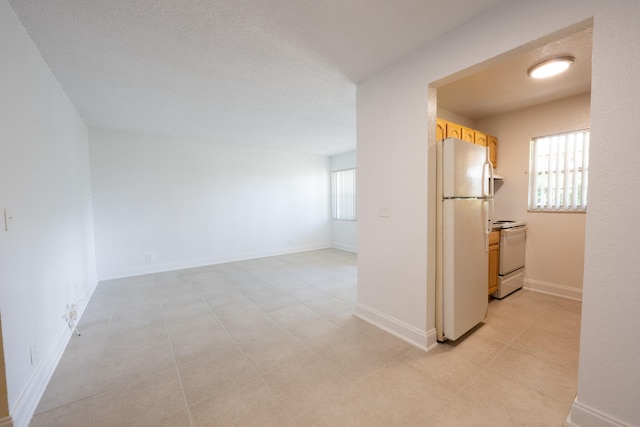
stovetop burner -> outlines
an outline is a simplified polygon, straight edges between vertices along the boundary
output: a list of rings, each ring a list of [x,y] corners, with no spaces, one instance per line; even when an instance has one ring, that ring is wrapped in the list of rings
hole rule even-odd
[[[512,228],[517,227],[524,226],[527,224],[523,221],[511,220],[497,220],[493,221],[494,226],[502,228]]]

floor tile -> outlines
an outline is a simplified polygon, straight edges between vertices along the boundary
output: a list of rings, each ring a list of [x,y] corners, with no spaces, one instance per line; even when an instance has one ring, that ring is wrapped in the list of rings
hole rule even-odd
[[[437,426],[459,426],[463,425],[486,426],[511,426],[515,425],[530,426],[561,426],[567,413],[568,402],[550,398],[529,387],[511,379],[485,371],[472,379],[449,403],[436,413],[430,421],[430,425]]]
[[[56,371],[52,377],[41,399],[35,412],[36,415],[80,401],[87,398],[93,398],[97,390],[99,375],[99,371],[94,367],[87,367],[85,368],[80,368],[76,371],[64,372],[66,371]]]
[[[190,407],[194,427],[225,426],[246,426],[267,427],[271,426],[278,427],[289,424],[289,418],[267,387],[261,383],[251,383],[232,390],[227,393],[213,397],[197,403]]]
[[[335,395],[351,382],[339,373],[334,364],[315,355],[309,354],[296,359],[279,368],[273,370],[263,375],[264,380],[273,394],[290,416],[296,416],[308,412],[321,403]]]
[[[283,332],[281,333],[260,337],[250,343],[241,345],[242,350],[256,370],[262,374],[279,367],[299,357],[308,355],[310,352],[304,345],[295,339],[292,335]]]
[[[224,330],[225,328],[216,316],[210,311],[203,313],[199,311],[191,313],[186,313],[180,316],[165,318],[165,321],[170,338],[175,342],[180,337],[190,334],[191,332],[208,331],[212,332]]]
[[[352,380],[359,380],[371,374],[385,365],[390,359],[386,352],[378,348],[375,342],[367,336],[354,339],[349,339],[339,343],[321,352],[319,356],[335,364],[342,375]]]
[[[184,397],[176,368],[163,371],[144,380],[127,384],[96,395],[91,426],[94,427],[142,425],[163,419],[181,410],[186,408]]]
[[[221,352],[211,353],[185,363],[180,364],[178,368],[187,402],[191,404],[229,391],[238,386],[261,380],[258,374],[241,351],[237,348]]]
[[[313,321],[319,319],[321,316],[313,310],[302,304],[296,304],[270,312],[269,314],[276,322],[285,327],[292,327]]]
[[[324,318],[320,318],[313,321],[298,325],[293,325],[288,330],[301,342],[308,348],[314,351],[319,351],[324,350],[343,341],[349,335],[348,331],[342,329],[334,323]]]
[[[30,427],[58,427],[62,426],[69,427],[85,427],[90,425],[94,398],[90,397],[66,406],[62,406],[50,411],[37,415],[31,420]]]
[[[407,367],[400,364],[389,364],[362,380],[341,391],[310,413],[294,418],[295,425],[316,426],[362,426],[429,425],[426,421],[434,413],[445,405],[453,396],[440,386],[419,375]]]
[[[534,329],[527,329],[512,342],[512,347],[526,353],[545,361],[559,365],[569,369],[573,369],[577,371],[579,354],[579,337],[567,337],[561,338],[557,337],[553,337],[546,332]]]
[[[173,356],[179,365],[183,363],[203,357],[210,354],[216,354],[237,348],[237,344],[225,329],[194,328],[181,333],[172,335],[171,339],[173,351]]]
[[[191,421],[189,413],[186,409],[167,417],[161,420],[155,420],[151,422],[143,425],[145,427],[191,427]]]
[[[342,311],[351,309],[352,311],[355,307],[354,304],[343,300],[334,296],[330,295],[324,295],[324,296],[302,302],[305,306],[322,315],[328,315]]]
[[[106,426],[187,427],[221,425],[228,426],[343,426],[461,426],[562,425],[576,391],[581,313],[581,303],[523,289],[501,300],[491,300],[486,320],[460,341],[439,344],[427,354],[353,314],[357,296],[356,254],[328,249],[100,282],[78,323],[82,336],[72,336],[37,408],[31,426]]]
[[[106,354],[99,368],[98,385],[98,391],[103,391],[146,378],[166,369],[176,366],[168,339],[161,342],[154,341],[129,348],[123,348],[113,349]]]
[[[413,349],[401,356],[400,360],[416,371],[440,385],[449,391],[454,393],[458,391],[504,350],[505,345],[497,341],[479,336],[468,336],[464,342],[453,344],[440,344],[430,352],[426,353],[418,349]]]
[[[526,385],[551,398],[567,402],[571,402],[575,396],[577,389],[577,384],[575,380],[577,375],[577,369],[571,369],[547,361],[513,348],[507,348],[496,357],[488,366],[488,372],[507,377],[513,380]]]

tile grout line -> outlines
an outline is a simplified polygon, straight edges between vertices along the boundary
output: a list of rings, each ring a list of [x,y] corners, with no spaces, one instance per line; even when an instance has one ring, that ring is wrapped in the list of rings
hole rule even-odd
[[[264,385],[266,386],[274,400],[286,415],[290,422],[294,422],[292,416],[279,399],[273,393],[270,386],[266,382],[264,376],[281,368],[290,362],[285,362],[277,366],[275,366],[264,372],[260,372],[254,365],[230,332],[229,332],[224,323],[217,315],[205,299],[205,302],[214,315],[225,329],[225,330],[237,346],[251,366],[252,366]],[[304,342],[299,339],[286,327],[277,321],[276,319],[263,309],[255,304],[253,300],[243,291],[239,290],[238,292],[245,296],[257,309],[270,319],[274,321],[290,338],[304,347],[309,352],[308,356],[313,356],[321,358],[323,360],[327,360],[315,351],[307,346]],[[322,318],[326,318],[323,314],[317,312],[310,307],[306,306],[303,302],[293,299],[295,303],[306,307],[311,310]],[[310,286],[322,292],[326,296],[332,295],[312,285],[306,284],[304,286]],[[258,278],[251,270],[243,269]],[[338,372],[342,378],[347,379],[342,372]],[[292,276],[296,279],[305,282],[300,277]],[[282,292],[290,297],[289,292]]]
[[[280,401],[265,381],[264,374],[270,372],[271,370],[261,374],[237,341],[233,336],[223,321],[218,316],[213,308],[201,294],[200,296],[211,312],[222,326],[230,338],[234,343],[245,359],[253,369],[260,379],[261,383],[266,387],[274,401],[286,416],[290,423],[292,421],[291,417],[287,410],[285,409]],[[254,306],[264,313],[264,311],[254,303],[251,299],[247,297]],[[240,291],[239,292],[246,297],[246,295]]]
[[[549,361],[542,360],[545,358],[535,354],[539,354],[536,347],[531,347],[532,344],[536,344],[537,341],[527,342],[530,338],[528,334],[530,332],[536,335],[543,333],[549,325],[549,321],[542,326],[540,321],[546,319],[551,311],[555,311],[556,307],[562,305],[554,300],[552,305],[546,305],[546,301],[538,298],[530,300],[524,299],[514,305],[519,311],[524,309],[522,321],[511,325],[516,327],[494,329],[499,333],[498,337],[502,339],[491,338],[491,336],[483,337],[483,339],[487,339],[500,344],[500,346],[494,344],[491,352],[483,352],[481,355],[484,362],[481,364],[477,363],[472,372],[465,380],[460,387],[449,393],[446,400],[441,405],[439,410],[458,406],[458,400],[455,396],[463,396],[471,390],[475,391],[478,385],[486,384],[486,381],[491,381],[494,371],[498,366],[495,361],[502,356],[503,361],[506,356],[505,351],[516,351],[525,353],[531,356],[538,357],[542,363],[552,362],[553,358],[551,356]],[[297,420],[310,420],[315,415],[312,413],[317,411],[321,413],[329,408],[338,401],[323,397],[321,400],[314,400],[312,406],[304,406],[305,410],[296,412],[294,410],[290,413],[284,408],[293,406],[289,403],[296,403],[290,399],[291,393],[279,394],[274,393],[280,390],[280,381],[274,384],[273,380],[278,373],[273,374],[274,371],[283,368],[288,372],[287,367],[290,364],[300,365],[301,357],[296,356],[264,372],[258,372],[258,371],[236,339],[231,335],[230,330],[235,330],[230,320],[224,317],[228,322],[222,321],[213,308],[218,306],[216,302],[217,298],[216,296],[206,299],[209,294],[207,289],[217,289],[218,285],[223,286],[226,281],[216,282],[208,279],[204,279],[200,288],[193,288],[193,295],[199,303],[206,303],[206,309],[200,312],[207,316],[209,312],[221,327],[215,326],[217,331],[226,333],[229,338],[229,348],[231,348],[231,342],[240,352],[241,356],[247,363],[242,372],[245,372],[249,366],[255,371],[256,376],[252,383],[257,387],[267,387],[264,394],[260,393],[264,402],[273,403],[272,410],[276,413],[279,409],[283,425],[293,426]],[[162,275],[153,275],[153,287],[155,296],[164,295],[165,302],[160,298],[160,307],[165,336],[168,336],[170,347],[172,352],[173,364],[178,374],[178,379],[185,403],[190,424],[192,427],[196,426],[194,417],[199,414],[196,410],[192,416],[188,400],[186,394],[185,385],[189,385],[187,376],[184,379],[185,383],[183,383],[177,359],[180,352],[180,347],[177,339],[175,347],[168,327],[172,324],[172,314],[175,307],[180,311],[182,301],[175,300],[176,305],[180,306],[174,307],[174,295],[177,299],[181,294],[180,287],[182,283],[186,283],[183,276],[167,277],[166,283],[162,281]],[[113,294],[109,293],[111,302],[107,302],[106,310],[102,313],[109,315],[108,307],[110,303],[110,317],[103,317],[102,330],[106,330],[106,334],[102,349],[100,347],[100,342],[93,355],[98,356],[102,351],[102,361],[110,352],[106,351],[109,350],[110,334],[122,329],[120,312],[120,308],[127,308],[118,304],[126,303],[133,299],[136,303],[139,295],[136,288],[131,289],[124,284],[122,286],[118,286]],[[364,375],[359,376],[354,380],[350,380],[348,384],[343,385],[337,390],[349,388],[349,394],[356,393],[356,389],[363,386],[366,381],[371,381],[372,376],[378,375],[382,372],[395,364],[401,364],[406,368],[411,368],[413,372],[421,373],[418,365],[412,367],[408,362],[414,358],[402,359],[410,349],[399,352],[399,347],[393,345],[389,346],[383,345],[382,347],[378,346],[372,347],[380,350],[386,356],[383,364],[374,366],[373,368],[363,372],[360,370]],[[276,320],[275,324],[285,333],[307,350],[310,357],[320,357],[324,360],[332,361],[326,358],[327,355],[322,352],[319,347],[312,346],[312,343],[318,341],[313,337],[323,337],[324,330],[314,328],[315,333],[310,335],[305,333],[299,337],[293,333],[296,322],[291,323],[292,327],[287,327],[283,324],[279,324]],[[260,313],[275,321],[268,311],[258,306],[259,300],[253,301],[247,295],[252,295],[253,285],[258,286],[261,284],[254,284],[249,276],[245,278],[243,274],[234,274],[234,269],[228,279],[231,280],[230,284],[237,289],[242,289],[241,293],[250,300],[251,304],[257,307],[256,315]],[[322,318],[340,328],[344,327],[346,331],[352,331],[366,340],[376,340],[377,333],[369,333],[369,329],[353,328],[355,325],[351,323],[346,323],[346,310],[344,310],[344,316],[337,317],[327,314],[318,313]],[[521,380],[514,376],[509,376],[502,372],[497,372],[495,379],[503,383],[502,377],[509,380],[503,382],[513,384],[513,388],[520,389],[521,386],[524,393],[529,393],[525,390],[530,390],[535,391],[537,395],[542,395],[548,397],[543,391],[539,391],[533,387],[537,387],[537,383],[531,382],[531,386],[527,385],[525,376]],[[92,395],[86,397],[91,400],[82,405],[86,407],[83,418],[85,420],[89,412],[88,406],[91,405],[89,422],[94,425],[100,421],[100,411],[96,409],[96,403],[102,392],[98,392],[99,388],[97,383]],[[302,390],[296,384],[306,377],[291,377],[292,383],[287,383],[285,391]],[[326,292],[321,289],[322,283],[315,280],[316,285],[309,284],[304,286],[309,286],[317,289],[330,296],[331,292]],[[237,386],[236,380],[240,381],[242,377],[234,376],[231,381],[237,391]],[[180,414],[176,409],[176,412],[163,417],[163,421]],[[532,352],[514,347],[515,343],[519,345],[521,343]],[[251,270],[255,267],[252,265],[246,270],[253,276],[261,278]],[[572,313],[576,311],[573,305],[567,305],[567,312]],[[531,311],[526,308],[522,303],[532,302]],[[307,307],[312,311],[316,311],[302,302],[296,301],[295,303]],[[216,352],[218,347],[225,346],[216,344],[210,352]],[[283,277],[276,283],[286,283],[287,278]],[[238,315],[243,316],[242,310],[237,310],[229,313],[238,313]],[[243,334],[247,331],[246,326],[242,327],[246,329],[239,329],[238,331]],[[494,411],[494,415],[507,413],[504,411]],[[387,415],[388,420],[399,419],[391,415]],[[164,292],[175,288],[176,293],[168,293]],[[331,347],[337,342],[343,342],[341,341],[329,341]],[[100,406],[104,410],[111,409],[103,404]],[[334,389],[334,393],[327,396],[339,396]],[[147,427],[153,425],[153,420],[146,424]],[[227,364],[221,364],[220,367],[224,370]],[[136,422],[136,418],[129,418],[129,421]],[[285,295],[289,295],[287,291],[280,289]],[[509,314],[511,310],[506,310],[502,314]],[[331,282],[331,277],[327,277],[327,283]],[[343,373],[337,372],[338,376],[343,377]],[[268,286],[276,282],[267,282]],[[167,285],[166,289],[162,287],[164,283]],[[204,398],[209,400],[213,395]],[[326,331],[330,332],[334,329],[331,328]],[[269,384],[276,386],[272,389]],[[272,268],[269,264],[265,268]],[[135,293],[129,295],[130,290]],[[551,385],[557,385],[557,383],[552,382]],[[226,309],[221,315],[227,313]],[[238,339],[243,342],[240,335]],[[251,352],[251,347],[246,349]],[[310,346],[305,345],[306,341]],[[98,418],[94,419],[97,413]],[[259,292],[259,288],[254,289]],[[321,336],[316,334],[321,332]],[[519,371],[515,370],[513,372],[517,373]],[[541,367],[548,366],[543,364]],[[269,382],[265,381],[268,377]],[[256,269],[261,266],[255,266]],[[246,283],[242,281],[246,279]],[[255,319],[259,321],[259,317]],[[159,323],[157,327],[161,327]],[[239,394],[237,398],[241,398]],[[79,402],[77,401],[69,405]],[[279,275],[274,274],[274,277]]]
[[[195,427],[192,416],[191,411],[186,395],[182,378],[175,354],[174,345],[170,335],[168,326],[164,311],[165,307],[157,288],[157,283],[154,274],[153,278],[154,282],[154,289],[157,295],[161,305],[161,310],[164,326],[165,324],[165,329],[171,350],[173,360],[184,401],[189,421],[191,427]],[[174,414],[170,414],[167,418],[173,415]]]
[[[101,364],[99,368],[100,370],[103,365],[106,356],[109,339],[113,322],[113,318],[115,313],[115,308],[118,300],[120,296],[120,289],[117,289],[112,303],[111,312],[109,319],[109,325],[107,329],[103,352],[102,353]],[[95,408],[98,394],[100,389],[98,380],[96,380],[96,384],[92,398],[93,399],[91,411],[91,415],[89,421],[89,426],[91,427],[94,423]],[[100,378],[100,376],[97,377]]]

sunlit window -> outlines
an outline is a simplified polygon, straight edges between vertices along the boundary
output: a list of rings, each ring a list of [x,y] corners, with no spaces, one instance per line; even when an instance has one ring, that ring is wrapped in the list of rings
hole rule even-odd
[[[533,138],[531,144],[529,176],[530,180],[529,191],[529,210],[558,211],[585,211],[587,206],[589,154],[589,130],[572,132]]]
[[[332,172],[332,215],[333,219],[342,220],[356,220],[356,168],[337,171]]]

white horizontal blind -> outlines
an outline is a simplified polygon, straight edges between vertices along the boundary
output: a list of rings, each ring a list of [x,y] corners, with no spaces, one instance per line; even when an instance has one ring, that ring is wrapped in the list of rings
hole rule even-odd
[[[340,220],[356,220],[356,169],[348,169],[346,170],[334,171],[332,174],[332,218]]]
[[[589,142],[590,134],[589,130],[585,130],[534,138],[531,142],[529,202],[529,209],[534,210],[565,211],[586,211],[587,203],[589,152]]]

